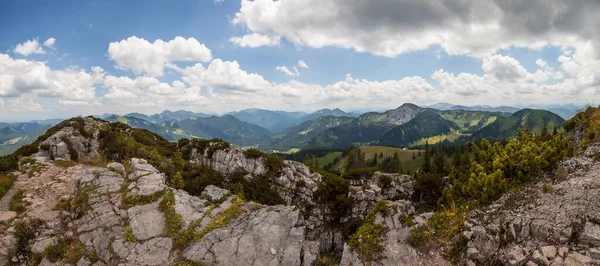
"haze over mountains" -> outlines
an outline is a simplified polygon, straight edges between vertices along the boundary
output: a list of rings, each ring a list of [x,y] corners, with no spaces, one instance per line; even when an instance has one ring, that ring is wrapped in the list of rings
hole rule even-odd
[[[309,114],[300,112],[275,111],[260,109],[247,109],[230,113],[220,116],[181,110],[177,111],[164,111],[160,113],[148,115],[139,113],[131,113],[120,115],[106,113],[96,116],[111,122],[121,122],[134,127],[146,129],[156,133],[171,141],[195,137],[207,139],[219,138],[239,146],[248,147],[255,147],[263,150],[284,152],[293,149],[319,149],[346,148],[353,145],[382,145],[400,147],[422,146],[427,139],[431,143],[442,141],[493,139],[500,139],[509,137],[518,129],[527,125],[538,133],[545,123],[550,131],[554,126],[561,127],[564,117],[575,112],[576,105],[554,106],[552,110],[562,113],[562,117],[547,110],[521,109],[513,107],[493,107],[484,105],[470,106],[461,106],[444,103],[440,103],[423,108],[416,105],[407,103],[395,109],[379,112],[369,112],[362,114],[335,109],[322,109]],[[0,154],[6,154],[25,144],[30,143],[58,120],[46,120],[26,123],[0,124]]]

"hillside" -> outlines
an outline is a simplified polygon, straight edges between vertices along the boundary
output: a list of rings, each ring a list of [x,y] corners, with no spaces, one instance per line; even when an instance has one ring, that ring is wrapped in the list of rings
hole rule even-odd
[[[238,145],[247,146],[253,146],[258,144],[261,139],[271,134],[268,130],[259,126],[241,121],[234,117],[229,115],[219,117],[215,116],[185,119],[179,121],[171,120],[160,124],[149,122],[140,118],[127,116],[123,117],[114,115],[105,120],[112,122],[120,122],[136,128],[141,128],[149,130],[161,136],[170,141],[176,141],[182,138],[187,138],[196,137],[208,139],[219,138]]]
[[[545,124],[548,131],[552,131],[555,126],[562,129],[562,125],[565,120],[559,116],[551,112],[543,110],[523,109],[508,117],[499,119],[475,132],[474,132],[472,136],[468,138],[469,140],[478,141],[484,138],[490,140],[497,140],[506,139],[514,136],[515,133],[519,128],[524,129],[527,125],[533,133],[541,133]]]
[[[235,112],[231,112],[227,114],[233,116],[242,121],[260,126],[268,129],[271,131],[276,131],[282,129],[280,125],[282,124],[286,124],[307,114],[300,112],[275,111],[260,109],[246,109],[239,111]]]
[[[324,149],[345,148],[355,145],[365,145],[377,143],[384,145],[400,146],[421,145],[425,138],[431,138],[430,143],[446,140],[454,140],[462,136],[468,136],[500,118],[506,117],[509,113],[478,111],[452,110],[443,111],[427,108],[422,108],[412,104],[405,104],[395,109],[380,113],[373,112],[364,114],[343,125],[325,130],[306,143],[303,149]],[[417,119],[408,126],[401,126]],[[418,118],[421,113],[428,114]]]
[[[177,111],[172,111],[166,110],[162,112],[155,114],[149,116],[144,114],[136,113],[130,113],[123,116],[128,117],[133,117],[148,121],[149,122],[160,124],[164,122],[171,121],[178,121],[195,118],[200,118],[209,117],[210,115],[188,111],[181,110]]]
[[[44,125],[37,123],[16,123],[14,124],[8,124],[0,125],[0,156],[9,154],[13,152],[22,146],[30,143],[34,141],[38,137],[44,133],[51,125]]]
[[[430,111],[423,111],[409,121],[393,128],[388,131],[377,141],[378,145],[382,145],[400,147],[407,147],[412,143],[421,139],[436,136],[450,134],[453,130],[457,130],[459,127],[453,122],[446,120],[437,114]]]
[[[243,122],[231,115],[220,116],[222,117],[214,116],[205,118],[189,119],[176,122],[164,123],[165,127],[169,133],[176,134],[187,137],[195,137],[207,139],[219,138],[232,143],[243,146],[255,146],[259,141],[261,139],[271,134],[269,130],[263,127],[249,123]]]
[[[299,125],[288,128],[280,132],[274,134],[260,143],[259,148],[270,150],[279,150],[283,151],[288,150],[291,148],[301,148],[310,140],[327,129],[339,126],[350,122],[353,119],[349,117],[322,116],[305,122]]]
[[[327,116],[342,117],[358,117],[360,114],[356,113],[345,112],[337,108],[333,109],[329,109],[325,108],[306,115],[301,116],[297,118],[280,122],[272,126],[271,130],[276,133],[292,127],[300,125],[308,121]]]

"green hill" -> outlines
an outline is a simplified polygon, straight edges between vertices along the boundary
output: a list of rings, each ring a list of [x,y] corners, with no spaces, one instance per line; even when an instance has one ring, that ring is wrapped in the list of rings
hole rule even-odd
[[[312,120],[307,121],[299,125],[291,127],[273,135],[269,138],[265,139],[258,147],[262,149],[281,150],[285,151],[294,148],[300,148],[313,138],[319,134],[330,128],[336,127],[351,122],[354,118],[348,117],[323,116]]]
[[[557,115],[551,112],[543,110],[523,109],[507,117],[498,119],[489,125],[482,128],[476,132],[470,137],[465,139],[467,140],[478,141],[484,138],[490,140],[495,140],[506,139],[514,136],[515,132],[520,128],[524,128],[529,125],[531,132],[540,133],[545,124],[550,132],[554,126],[561,129],[564,119]]]
[[[421,139],[436,136],[449,134],[453,130],[457,130],[459,127],[454,122],[444,119],[439,115],[430,111],[423,111],[408,122],[390,129],[385,135],[378,140],[378,145],[383,145],[400,147],[404,147],[408,146],[412,143]]]
[[[237,145],[246,146],[254,146],[263,138],[271,134],[268,130],[259,126],[241,121],[230,115],[192,118],[179,121],[169,121],[159,124],[150,122],[140,118],[127,116],[123,117],[114,115],[105,120],[112,122],[120,122],[136,128],[146,129],[159,135],[170,141],[176,141],[182,138],[191,138],[195,137],[207,139],[219,138]]]
[[[499,119],[508,116],[509,113],[480,111],[450,110],[444,111],[428,108],[422,108],[413,104],[407,103],[395,109],[380,113],[372,112],[363,115],[337,127],[328,129],[317,135],[301,148],[306,149],[326,149],[345,148],[355,145],[366,145],[375,144],[397,146],[408,146],[420,144],[429,138],[430,143],[446,140],[454,140],[462,136],[468,136]]]

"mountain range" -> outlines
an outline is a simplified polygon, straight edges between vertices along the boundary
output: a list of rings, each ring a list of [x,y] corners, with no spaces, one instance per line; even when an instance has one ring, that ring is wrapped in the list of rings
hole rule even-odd
[[[518,110],[512,107],[493,107],[482,105],[467,107],[441,103],[427,107],[406,103],[394,109],[381,112],[369,112],[362,114],[346,112],[339,109],[322,109],[310,114],[298,112],[275,111],[259,109],[247,109],[219,116],[187,111],[166,111],[150,115],[131,113],[121,116],[113,114],[105,114],[97,116],[108,121],[125,123],[133,127],[147,129],[171,141],[176,141],[182,138],[201,138],[206,139],[219,138],[239,146],[259,148],[263,150],[283,152],[298,149],[327,149],[346,148],[353,145],[381,145],[399,147],[407,147],[423,145],[427,139],[431,143],[442,141],[493,139],[502,139],[512,136],[517,129],[528,125],[533,131],[540,132],[544,124],[551,130],[554,126],[561,127],[564,119],[558,115],[545,110],[526,109]],[[50,126],[58,122],[52,120],[48,120],[43,123],[0,123],[0,155],[10,153],[22,145],[32,142]],[[562,106],[566,110],[571,110],[574,106]]]
[[[39,136],[43,135],[46,130],[51,127],[51,124],[45,124],[34,122],[29,122],[25,123],[0,123],[0,156],[3,155],[12,153],[20,147],[27,144],[31,143],[36,140]]]
[[[449,103],[442,102],[427,106],[429,108],[435,109],[443,111],[450,110],[461,110],[480,111],[503,112],[510,113],[514,113],[520,110],[525,109],[535,109],[546,110],[554,113],[560,116],[564,119],[569,119],[573,117],[576,113],[584,109],[584,106],[580,106],[572,104],[558,105],[537,105],[518,107],[508,106],[504,106],[494,107],[487,105],[480,105],[470,106],[456,105]]]

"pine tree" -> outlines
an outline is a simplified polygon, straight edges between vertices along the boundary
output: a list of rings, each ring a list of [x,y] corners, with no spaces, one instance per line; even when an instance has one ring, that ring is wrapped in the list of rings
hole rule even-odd
[[[445,160],[444,147],[442,143],[438,143],[436,146],[433,159],[433,169],[435,173],[444,175],[446,171],[446,164]]]
[[[548,140],[550,135],[549,134],[548,127],[547,129],[547,125],[545,122],[544,125],[543,125],[540,137],[542,141],[546,141]]]
[[[429,147],[428,140],[426,140],[424,153],[425,151],[424,159],[423,172],[431,172],[431,156],[429,151]]]
[[[556,124],[554,124],[553,129],[552,135],[555,136],[557,135],[557,128]]]
[[[462,165],[462,147],[460,143],[458,142],[456,142],[454,152],[452,156],[453,160],[452,159],[453,165],[453,167],[458,168],[460,168]]]
[[[391,172],[393,172],[397,173],[400,169],[400,161],[399,156],[397,150],[392,157],[392,162],[393,168]]]
[[[185,185],[183,178],[180,172],[176,172],[172,180],[171,185],[174,188],[179,189],[183,189]]]
[[[356,156],[353,148],[352,150],[350,150],[347,156],[347,160],[346,167],[347,170],[351,170],[355,169],[354,167],[356,159]]]
[[[172,163],[174,164],[177,169],[182,170],[185,164],[185,160],[184,160],[181,152],[178,148],[173,155],[173,156],[171,159]]]
[[[372,167],[376,167],[378,164],[378,159],[377,161],[378,155],[375,153],[371,162],[369,166]]]

